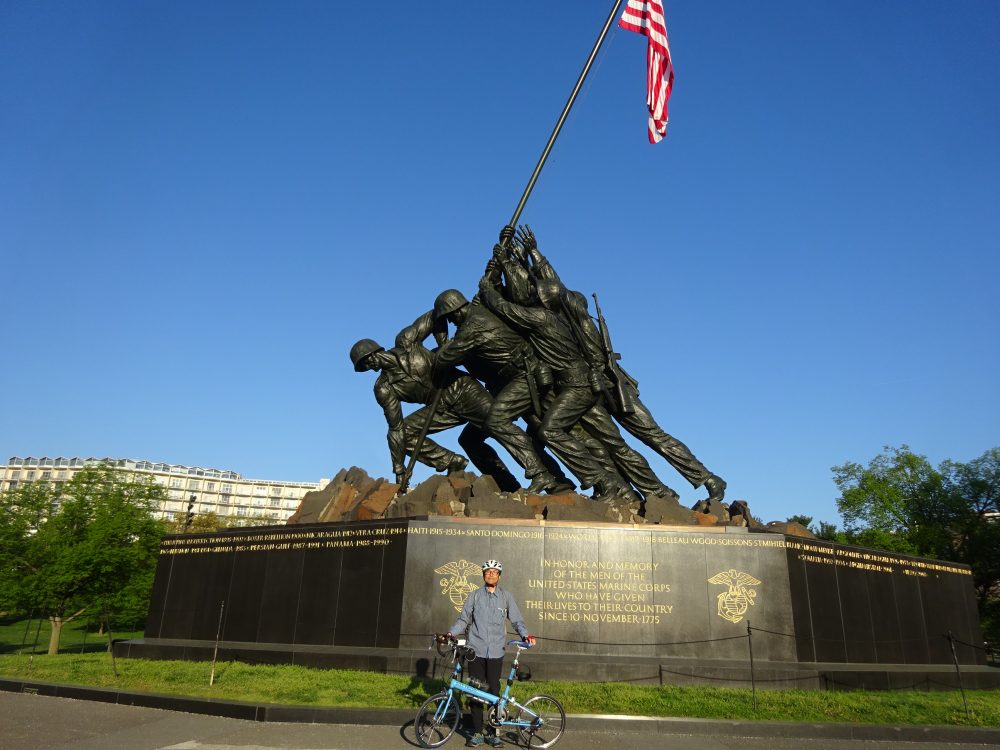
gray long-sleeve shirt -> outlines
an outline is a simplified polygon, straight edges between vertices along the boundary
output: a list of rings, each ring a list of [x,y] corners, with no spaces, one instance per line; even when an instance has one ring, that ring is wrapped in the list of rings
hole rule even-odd
[[[498,658],[503,656],[506,639],[506,620],[509,619],[522,639],[528,637],[528,632],[516,602],[511,594],[498,586],[492,593],[484,586],[472,592],[466,599],[462,612],[449,631],[456,635],[467,631],[467,645],[475,650],[477,656],[488,658]]]

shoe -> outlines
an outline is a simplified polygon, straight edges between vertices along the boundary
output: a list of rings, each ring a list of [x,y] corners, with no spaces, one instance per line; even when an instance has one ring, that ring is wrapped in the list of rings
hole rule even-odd
[[[668,501],[679,502],[680,498],[678,494],[670,487],[661,484],[659,488],[656,491],[645,494],[645,500],[655,496]]]
[[[484,744],[484,739],[483,735],[479,733],[475,733],[468,738],[466,742],[466,747],[477,747]]]
[[[468,464],[468,460],[461,456],[457,455],[450,460],[447,466],[447,474],[450,475],[454,473],[464,471]]]
[[[556,478],[553,484],[546,489],[546,493],[550,495],[564,494],[575,491],[576,487],[571,481],[564,477],[562,478]]]
[[[605,480],[597,482],[595,486],[595,491],[591,499],[600,502],[612,502],[616,500],[623,500],[629,504],[636,503],[641,503],[641,498],[632,490],[630,486],[619,482]]]
[[[549,490],[556,482],[555,478],[547,472],[542,472],[534,477],[525,491],[529,494],[540,494]]]
[[[708,501],[710,502],[714,500],[720,502],[723,500],[727,486],[726,482],[720,477],[714,474],[704,481],[703,486],[709,491]]]
[[[485,738],[485,743],[495,748],[498,747],[503,747],[504,743],[497,735],[487,735]]]

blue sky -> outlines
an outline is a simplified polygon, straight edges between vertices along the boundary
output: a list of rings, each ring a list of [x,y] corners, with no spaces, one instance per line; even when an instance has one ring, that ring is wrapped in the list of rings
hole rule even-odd
[[[388,2],[376,7],[320,2],[8,2],[0,6],[0,312],[6,343],[0,375],[0,454],[128,457],[229,469],[257,478],[315,480],[356,464],[379,476],[390,472],[383,417],[371,394],[373,374],[354,374],[346,353],[361,336],[387,342],[449,286],[473,293],[498,231],[510,215],[611,4],[586,0],[441,5]],[[969,460],[999,443],[1000,283],[1000,6],[994,0],[835,2],[667,2],[667,21],[677,76],[667,140],[654,147],[645,141],[645,40],[617,29],[608,40],[523,215],[568,285],[600,296],[617,347],[662,426],[683,441],[766,521],[797,513],[837,522],[831,465],[872,458],[885,444],[906,444],[933,460]],[[701,496],[655,456],[650,463],[689,505]]]

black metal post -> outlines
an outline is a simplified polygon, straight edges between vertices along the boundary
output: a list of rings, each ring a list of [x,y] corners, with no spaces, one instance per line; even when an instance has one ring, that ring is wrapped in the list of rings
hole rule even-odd
[[[962,697],[967,720],[971,719],[969,709],[962,681],[962,676],[958,660],[953,636],[951,631],[949,629],[947,636],[956,671],[959,687]]]
[[[755,713],[757,709],[756,697],[754,663],[752,645],[752,629],[749,619],[747,623],[748,647],[749,651],[750,667],[752,691],[752,705]]]
[[[27,622],[20,649],[18,653],[23,653],[27,638],[30,631],[30,625],[33,619],[34,613],[34,608],[31,612]]]
[[[108,639],[108,650],[111,656],[113,671],[116,680],[119,679],[119,674],[117,669],[116,658],[114,652],[113,641],[111,631],[110,616],[107,607],[105,607],[105,620],[107,628],[106,632]]]
[[[31,653],[29,657],[28,672],[30,672],[33,665],[33,658],[37,649],[38,639],[39,641],[40,630],[42,622],[42,618],[40,617],[36,630],[36,633]]]
[[[217,635],[214,648],[210,678],[210,686],[214,685],[215,670],[218,651],[221,634],[223,619],[225,600],[220,603],[220,611],[217,631]]]

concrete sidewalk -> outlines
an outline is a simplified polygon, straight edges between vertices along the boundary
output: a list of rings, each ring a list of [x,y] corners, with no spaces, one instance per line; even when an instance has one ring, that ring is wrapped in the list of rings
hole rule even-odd
[[[577,731],[594,732],[632,732],[682,735],[913,742],[961,743],[1000,746],[1000,728],[829,723],[763,722],[611,715],[571,715],[567,715],[567,727]],[[304,707],[195,698],[21,680],[0,679],[0,690],[4,691],[161,709],[262,722],[287,722],[309,724],[353,724],[377,726],[403,726],[414,719],[415,709],[371,709]]]

